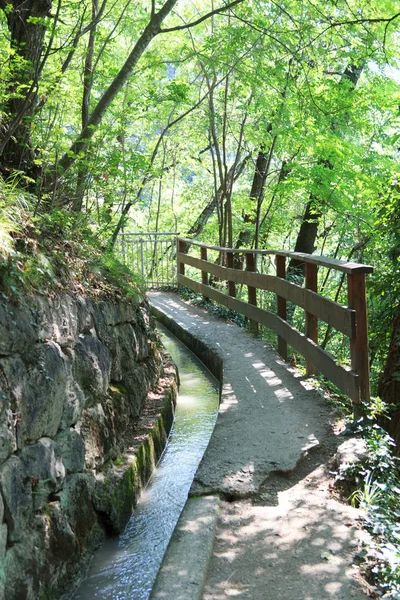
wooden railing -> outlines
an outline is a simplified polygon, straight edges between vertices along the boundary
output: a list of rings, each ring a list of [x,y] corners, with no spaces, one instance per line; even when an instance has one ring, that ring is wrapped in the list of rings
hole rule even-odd
[[[247,317],[256,329],[260,323],[278,335],[278,351],[286,361],[288,344],[302,354],[306,360],[307,374],[321,372],[352,400],[356,411],[360,402],[368,402],[370,395],[369,364],[365,275],[374,271],[372,266],[321,257],[307,254],[281,251],[222,248],[179,237],[177,243],[178,284],[185,286]],[[341,332],[350,339],[351,368],[339,364],[334,357],[318,345],[318,323],[319,319]],[[347,277],[347,306],[343,306],[317,293],[318,270],[319,266],[344,273]],[[286,258],[300,260],[305,266],[305,288],[286,280]],[[287,322],[287,301],[300,307],[305,311],[306,323],[305,335]],[[277,294],[277,314],[257,306],[257,290],[266,290]],[[256,272],[257,255],[275,255],[276,275],[267,275]],[[225,253],[227,268],[207,260],[209,250]],[[210,275],[227,282],[227,294],[208,285]],[[185,276],[185,265],[201,270],[201,283]],[[247,285],[247,302],[236,299],[236,284]],[[246,270],[234,268],[234,253],[244,256]],[[200,258],[190,255],[189,251],[194,247],[200,248]]]

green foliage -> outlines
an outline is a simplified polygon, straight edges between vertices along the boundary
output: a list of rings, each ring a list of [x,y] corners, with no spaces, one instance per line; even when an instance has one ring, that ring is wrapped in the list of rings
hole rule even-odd
[[[364,561],[363,566],[368,576],[372,577],[379,586],[385,593],[384,597],[396,600],[400,599],[400,478],[399,459],[393,455],[394,442],[383,428],[376,423],[375,418],[386,414],[386,408],[380,399],[376,398],[372,402],[372,410],[366,407],[366,416],[358,422],[357,432],[365,439],[367,450],[366,460],[354,469],[352,475],[358,482],[358,488],[350,497],[351,502],[366,511],[364,522],[365,526],[372,535],[372,542],[367,551],[362,553]]]
[[[181,286],[178,289],[179,294],[183,299],[188,301],[192,304],[204,308],[209,312],[222,319],[236,324],[240,327],[244,327],[246,322],[245,317],[239,313],[238,313],[203,296],[198,294],[189,288]]]
[[[81,213],[72,213],[63,209],[56,209],[46,214],[33,217],[33,199],[11,183],[2,183],[0,214],[0,292],[8,296],[17,297],[23,293],[36,293],[64,291],[99,296],[103,295],[118,296],[124,295],[132,299],[137,299],[143,292],[143,286],[140,279],[103,246],[93,231],[92,225],[88,216]]]

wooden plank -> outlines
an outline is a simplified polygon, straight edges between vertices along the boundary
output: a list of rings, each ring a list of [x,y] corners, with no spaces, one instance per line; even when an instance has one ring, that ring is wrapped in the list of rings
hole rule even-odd
[[[184,240],[178,238],[177,243],[177,258],[178,274],[184,275],[185,273],[185,262],[183,259],[184,255],[185,257],[186,248],[186,244]]]
[[[251,252],[257,255],[271,255],[282,256],[299,260],[305,263],[315,264],[339,271],[349,274],[354,273],[371,273],[375,270],[373,266],[341,260],[303,253],[277,250],[243,249],[233,249],[209,245],[186,238],[179,238],[187,244],[206,247],[210,249],[231,253],[242,253]]]
[[[339,331],[350,337],[354,334],[356,326],[356,316],[354,310],[343,306],[310,290],[301,287],[293,283],[284,280],[280,280],[275,283],[276,292],[280,295],[304,309],[307,312],[317,317],[330,325]]]
[[[236,297],[236,289],[235,282],[231,280],[228,279],[228,292],[232,297]],[[227,265],[228,269],[233,269],[233,265],[234,263],[233,258],[233,254],[231,253],[227,253],[226,257],[227,261]]]
[[[185,254],[178,254],[178,260],[182,261],[189,265],[199,269],[204,270],[213,275],[219,278],[241,284],[250,285],[259,289],[263,289],[271,291],[275,291],[275,282],[276,278],[273,276],[256,273],[249,271],[242,271],[237,269],[225,267],[209,262],[205,264],[198,258]]]
[[[201,247],[200,250],[201,259],[207,262],[207,248],[205,247]],[[208,274],[206,271],[202,270],[202,282],[204,285],[208,285]]]
[[[310,263],[306,263],[305,278],[306,288],[314,292],[317,292],[318,278],[318,266]],[[306,311],[306,336],[318,345],[318,318],[310,312]],[[307,361],[306,366],[306,374],[309,376],[317,373],[317,368],[311,363]]]
[[[359,402],[360,393],[358,376],[355,372],[340,365],[328,353],[295,329],[289,324],[276,315],[270,312],[238,300],[229,296],[210,287],[194,281],[182,275],[178,275],[178,282],[183,285],[226,306],[231,309],[242,314],[251,320],[255,320],[266,327],[272,330],[287,341],[290,345],[301,353],[304,357],[315,365],[321,373],[334,383],[337,387],[355,402]]]
[[[306,263],[318,265],[349,274],[358,272],[359,273],[371,273],[375,270],[373,266],[341,260],[314,255],[296,252],[274,251],[276,255],[284,256],[298,260]]]
[[[226,279],[239,284],[251,285],[256,288],[274,292],[280,297],[293,303],[332,326],[339,331],[350,337],[354,335],[356,326],[355,311],[345,307],[316,293],[278,277],[223,267],[212,263],[204,263],[198,258],[178,253],[177,260],[212,274],[221,279]]]
[[[246,272],[256,272],[256,262],[254,253],[246,253],[245,257],[246,263]],[[257,306],[257,291],[256,287],[248,285],[248,303],[254,306]],[[258,334],[259,332],[258,324],[256,320],[251,320],[252,329],[254,333]]]
[[[279,317],[286,321],[287,319],[287,307],[286,298],[277,294],[277,312]],[[277,276],[284,280],[286,276],[286,258],[281,256],[276,256],[276,260]],[[287,362],[288,352],[287,343],[282,337],[278,336],[278,351],[282,358]]]
[[[356,335],[352,337],[350,341],[351,357],[351,363],[353,370],[360,376],[360,401],[369,402],[370,398],[370,378],[369,363],[368,334],[367,313],[366,296],[365,275],[361,273],[348,275],[348,300],[349,304],[356,312],[357,327],[356,331]]]

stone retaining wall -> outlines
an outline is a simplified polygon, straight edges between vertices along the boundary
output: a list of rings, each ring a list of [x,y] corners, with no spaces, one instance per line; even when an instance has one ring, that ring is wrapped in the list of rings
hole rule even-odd
[[[37,297],[21,300],[18,307],[6,301],[0,302],[0,600],[34,600],[57,598],[62,587],[69,584],[90,551],[100,543],[106,530],[122,531],[136,502],[136,498],[162,451],[172,421],[176,387],[174,366],[162,359],[150,319],[147,304],[111,301],[97,301],[64,295],[56,298]]]

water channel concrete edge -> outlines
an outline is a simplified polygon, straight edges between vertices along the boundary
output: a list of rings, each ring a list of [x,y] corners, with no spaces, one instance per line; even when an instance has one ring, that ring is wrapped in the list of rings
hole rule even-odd
[[[165,554],[151,594],[151,600],[200,600],[203,595],[206,575],[213,550],[215,533],[221,502],[219,496],[192,497],[187,500]]]
[[[205,579],[214,544],[215,532],[221,505],[221,498],[218,494],[196,497],[189,496],[183,509],[165,554],[150,596],[150,600],[201,600],[204,591]],[[219,382],[220,390],[220,400],[223,378],[223,359],[218,353],[211,349],[198,338],[186,330],[161,310],[150,302],[151,312],[166,328],[191,350],[205,365]]]

